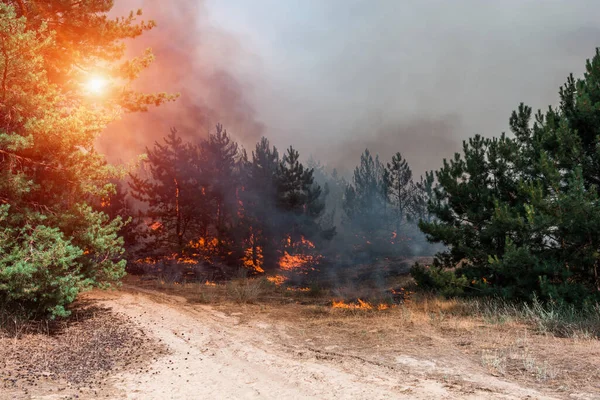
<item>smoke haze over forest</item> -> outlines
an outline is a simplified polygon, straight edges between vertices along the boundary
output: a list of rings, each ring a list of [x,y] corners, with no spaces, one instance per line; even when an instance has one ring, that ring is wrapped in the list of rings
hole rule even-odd
[[[445,1],[287,0],[204,0],[179,0],[168,2],[157,0],[135,0],[117,3],[114,15],[123,15],[131,9],[144,8],[144,18],[157,20],[158,27],[135,42],[134,53],[152,46],[158,60],[142,77],[143,89],[182,93],[180,100],[143,115],[129,116],[114,125],[100,143],[111,159],[128,160],[168,133],[169,126],[176,126],[184,136],[205,135],[218,122],[222,122],[231,134],[249,150],[263,134],[281,149],[294,144],[304,159],[311,155],[331,167],[352,170],[366,146],[386,160],[398,150],[404,155],[417,175],[439,166],[443,157],[449,157],[460,148],[461,141],[478,132],[490,137],[508,130],[508,117],[522,100],[536,110],[557,103],[557,93],[570,71],[580,77],[586,60],[600,42],[596,18],[600,5],[592,1],[523,1],[483,2],[476,0]]]

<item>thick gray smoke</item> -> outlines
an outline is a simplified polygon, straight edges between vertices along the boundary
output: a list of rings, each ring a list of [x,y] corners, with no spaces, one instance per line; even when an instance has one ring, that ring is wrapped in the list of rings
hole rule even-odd
[[[126,115],[122,120],[112,124],[100,142],[101,149],[108,154],[110,159],[127,161],[144,151],[145,146],[151,147],[153,142],[167,135],[171,127],[177,128],[182,136],[189,138],[203,138],[219,123],[223,123],[236,138],[255,143],[264,132],[264,127],[256,118],[254,107],[247,98],[252,91],[252,84],[234,75],[231,67],[236,65],[238,59],[248,60],[253,57],[244,51],[238,40],[217,27],[209,19],[203,1],[191,0],[166,1],[162,0],[115,0],[114,16],[128,15],[129,11],[140,8],[144,11],[143,20],[154,19],[158,27],[127,44],[130,57],[140,55],[146,48],[151,47],[156,57],[156,62],[144,72],[136,87],[145,92],[160,92],[179,93],[180,97],[176,102],[167,104],[146,113]]]
[[[280,148],[293,144],[305,158],[311,154],[331,167],[351,169],[366,146],[386,160],[396,151],[402,151],[417,174],[441,165],[441,159],[460,149],[461,141],[474,134],[497,135],[506,130],[510,113],[522,100],[537,109],[558,103],[558,89],[570,72],[581,75],[586,60],[600,43],[600,31],[596,20],[600,3],[592,0],[509,0],[494,2],[475,0],[377,0],[209,0],[203,1],[185,0],[116,1],[118,11],[143,6],[146,15],[157,20],[159,27],[136,48],[153,47],[158,59],[144,83],[154,88],[182,92],[182,100],[159,111],[127,119],[119,127],[125,126],[130,143],[126,150],[137,150],[166,133],[172,124],[191,134],[202,135],[219,120],[248,148],[263,133]]]

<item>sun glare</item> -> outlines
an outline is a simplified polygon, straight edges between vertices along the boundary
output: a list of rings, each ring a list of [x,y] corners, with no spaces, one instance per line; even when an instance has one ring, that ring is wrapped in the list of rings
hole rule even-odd
[[[104,77],[98,76],[93,76],[86,82],[85,86],[87,90],[87,91],[93,94],[99,95],[103,93],[108,83],[108,82]]]

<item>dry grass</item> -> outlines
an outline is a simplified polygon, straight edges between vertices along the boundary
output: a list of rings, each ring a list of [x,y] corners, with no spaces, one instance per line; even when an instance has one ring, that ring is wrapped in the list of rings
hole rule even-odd
[[[255,303],[268,289],[272,284],[267,280],[263,278],[254,279],[250,279],[246,277],[242,277],[228,282],[226,288],[228,297],[238,303]]]
[[[447,366],[441,374],[452,381],[452,371],[458,372],[462,369],[475,368],[478,364],[487,373],[524,383],[554,394],[568,392],[594,393],[600,398],[600,374],[596,360],[600,359],[600,341],[584,335],[558,336],[549,331],[540,329],[521,307],[510,307],[505,304],[443,299],[427,296],[415,296],[411,301],[386,311],[360,310],[341,310],[320,306],[305,307],[288,311],[275,307],[271,309],[270,315],[274,320],[290,320],[290,329],[301,343],[308,341],[315,347],[337,349],[346,353],[367,355],[375,361],[396,365],[395,354],[401,354],[413,357],[427,363],[433,360],[438,365]]]
[[[285,288],[278,287],[263,277],[256,278],[247,276],[241,271],[236,278],[225,282],[213,282],[209,281],[201,282],[185,282],[173,281],[162,275],[152,279],[144,279],[137,277],[130,276],[125,279],[125,283],[133,286],[156,290],[167,294],[185,297],[189,302],[205,304],[216,304],[224,302],[233,302],[239,304],[252,304],[263,301],[270,301],[277,298],[284,298],[286,294]]]
[[[372,302],[389,301],[387,294],[376,288],[367,289],[348,286],[332,290],[317,287],[306,291],[290,291],[261,279],[241,277],[229,283],[209,285],[200,283],[174,284],[158,281],[152,283],[136,281],[132,283],[184,297],[191,303],[208,302],[221,311],[238,314],[243,310],[242,322],[249,323],[254,319],[267,319],[286,325],[287,342],[305,344],[316,351],[326,351],[365,358],[373,362],[398,367],[397,354],[427,362],[434,362],[439,373],[450,382],[463,371],[467,377],[473,370],[520,382],[559,397],[566,393],[593,393],[600,398],[600,371],[595,360],[600,359],[600,342],[597,337],[600,316],[580,311],[541,306],[536,303],[528,306],[511,304],[496,300],[474,300],[444,299],[426,294],[418,293],[386,310],[368,309],[337,309],[332,307],[332,300],[337,299],[352,302],[359,298]]]

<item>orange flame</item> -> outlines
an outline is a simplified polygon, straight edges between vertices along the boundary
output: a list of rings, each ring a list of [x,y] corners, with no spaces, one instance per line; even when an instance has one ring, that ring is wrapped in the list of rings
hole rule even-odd
[[[288,278],[282,275],[276,275],[272,276],[268,276],[267,279],[267,280],[273,283],[278,286],[280,286],[287,281]]]
[[[253,270],[258,273],[264,273],[264,269],[263,267],[264,261],[264,257],[262,247],[257,245],[255,235],[251,234],[248,240],[249,246],[245,249],[244,254],[242,261],[244,267],[250,270]]]
[[[159,229],[163,226],[161,222],[159,222],[157,221],[150,225],[150,229],[154,231],[158,230]]]
[[[312,289],[305,287],[297,288],[287,287],[286,289],[287,291],[300,292],[308,292]]]
[[[332,301],[332,307],[334,308],[356,310],[376,310],[380,311],[385,310],[390,308],[391,306],[387,304],[381,303],[377,305],[374,305],[368,302],[364,301],[360,299],[356,299],[358,304],[352,303],[347,303],[343,301]]]
[[[314,243],[302,236],[298,242],[292,243],[291,235],[290,237],[289,234],[285,241],[287,249],[283,253],[279,260],[279,265],[282,270],[305,269],[303,268],[311,267],[319,263],[322,258],[322,255],[306,254],[306,252],[314,252],[315,247]]]
[[[307,266],[316,264],[320,260],[320,256],[302,255],[300,254],[292,255],[285,251],[283,256],[279,260],[279,265],[282,270],[290,270],[307,267]]]

